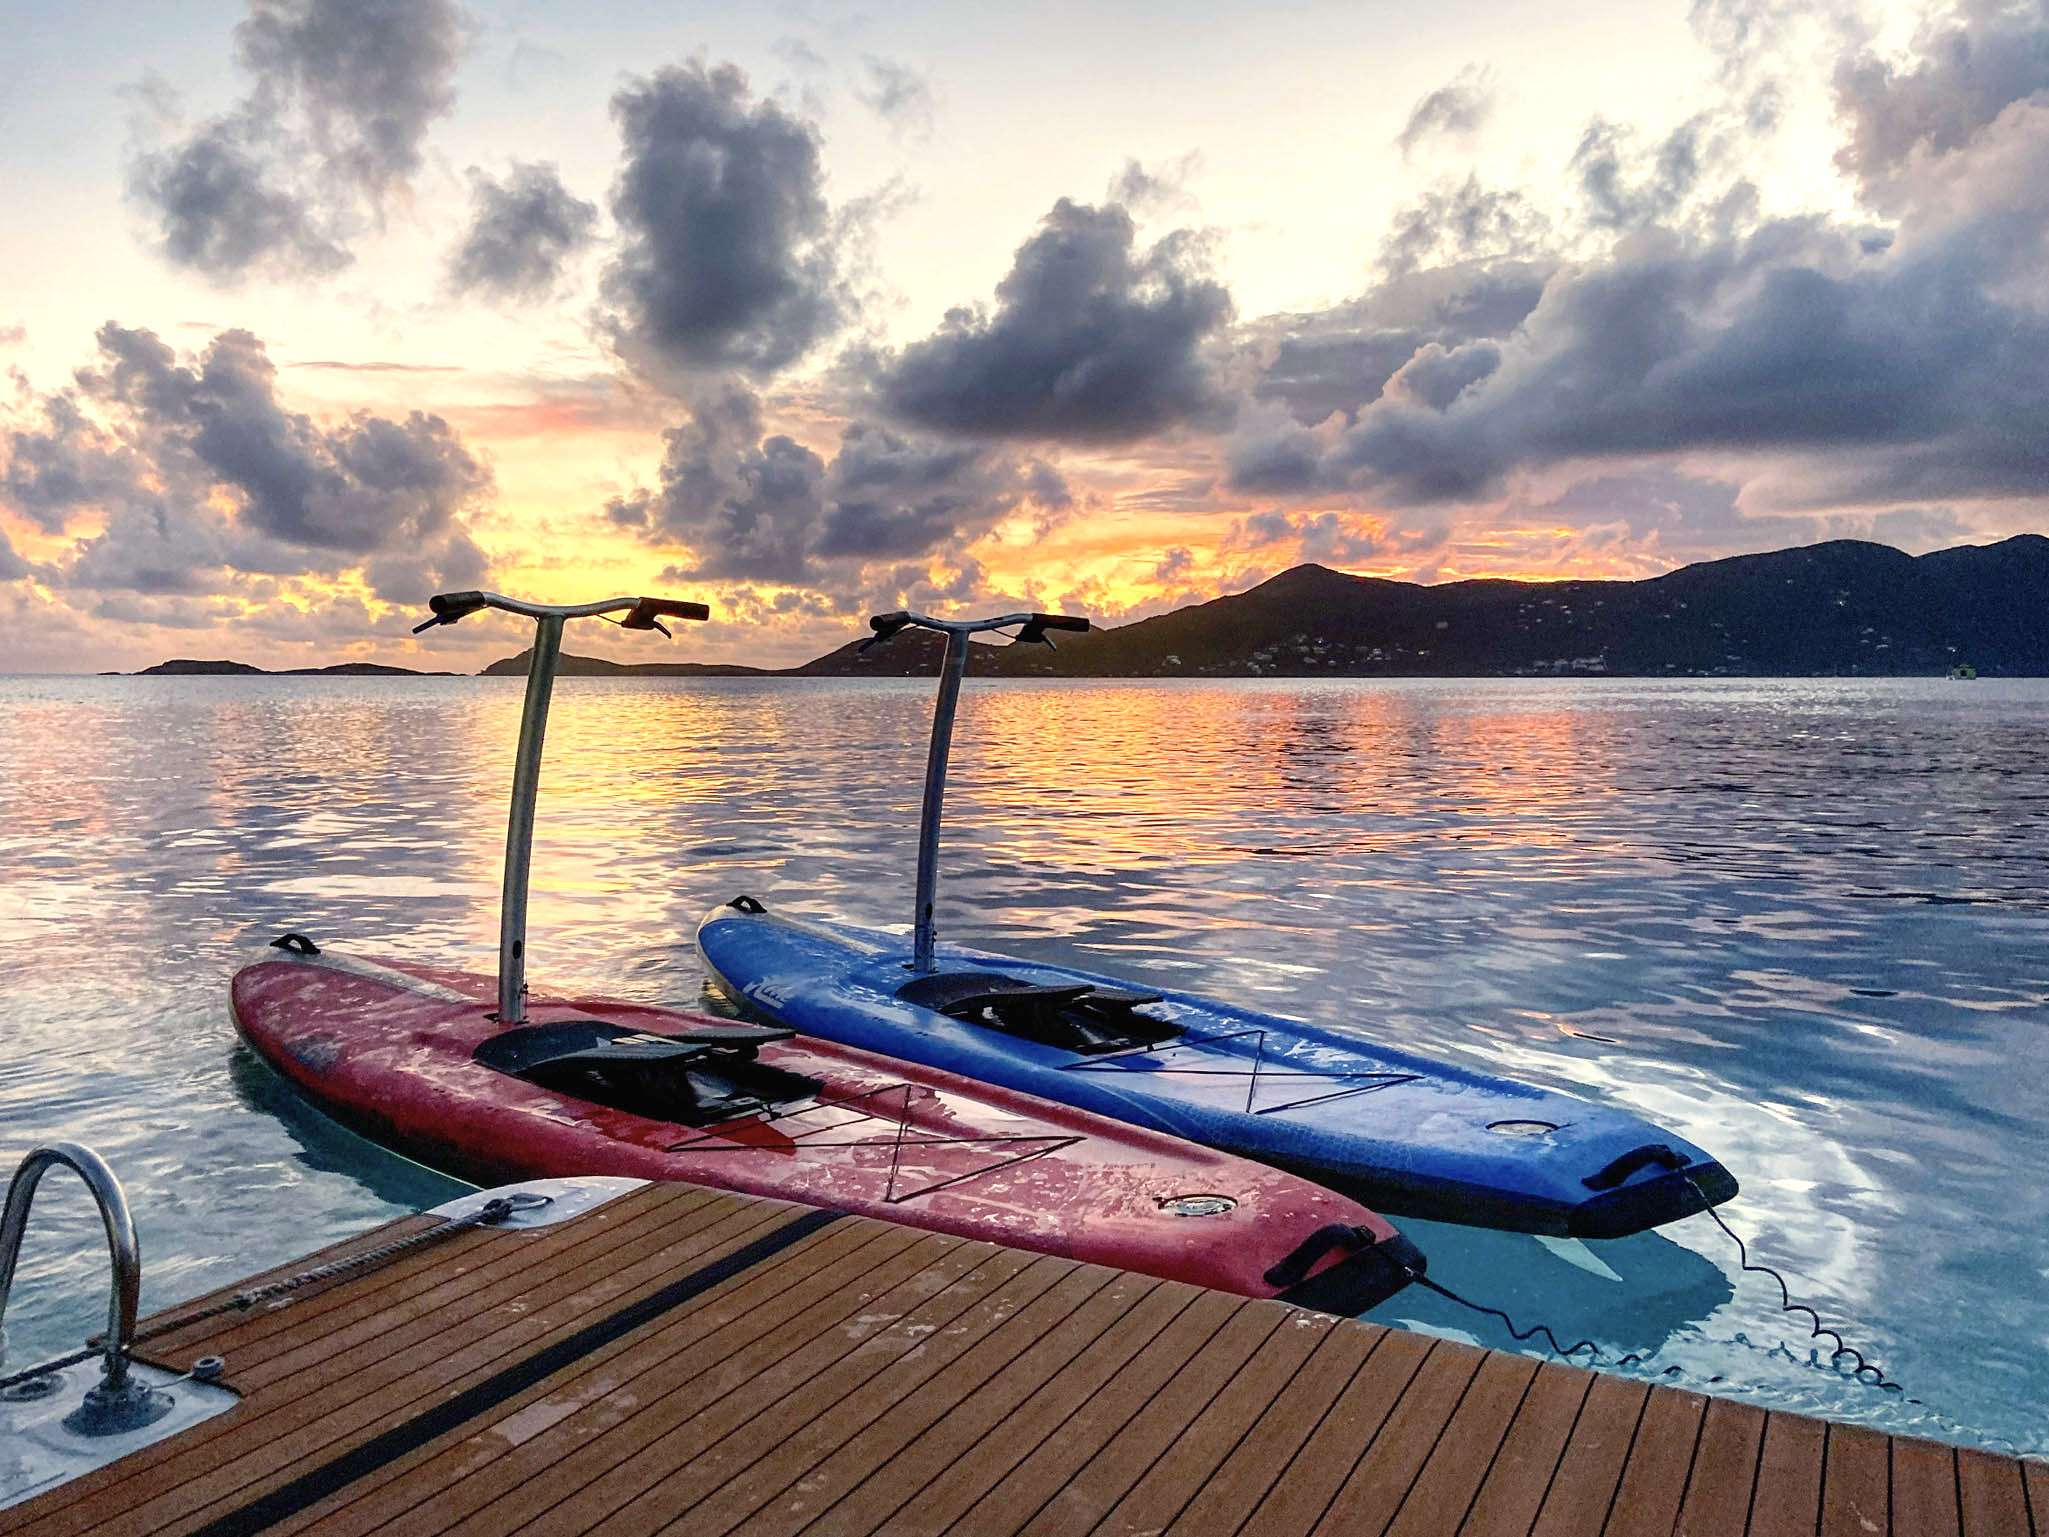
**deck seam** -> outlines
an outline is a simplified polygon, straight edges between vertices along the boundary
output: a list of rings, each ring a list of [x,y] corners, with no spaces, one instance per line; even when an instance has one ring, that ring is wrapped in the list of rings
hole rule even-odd
[[[1748,1537],[1754,1524],[1758,1494],[1763,1478],[1765,1448],[1771,1434],[1773,1414],[1766,1409],[1763,1424],[1760,1429],[1752,1472],[1751,1488],[1745,1511],[1743,1529],[1744,1537]]]
[[[405,1468],[391,1481],[366,1488],[345,1503],[321,1514],[321,1520],[337,1517],[431,1465],[433,1461],[475,1441],[503,1421],[501,1417],[474,1428],[462,1439],[436,1451],[434,1456]],[[481,1477],[500,1459],[496,1457],[461,1470],[453,1479],[425,1490],[409,1504],[394,1510],[387,1520],[402,1520],[427,1500],[443,1498],[473,1478]],[[613,1365],[618,1356],[608,1355],[587,1362],[586,1370],[549,1387],[544,1397],[567,1391]],[[842,1279],[839,1285],[851,1287],[913,1250],[915,1243],[877,1255],[864,1269]],[[638,1365],[632,1380],[642,1378],[667,1366],[691,1346],[688,1342],[662,1345],[666,1353]],[[798,1244],[760,1269],[754,1279],[800,1265],[809,1249]],[[831,1264],[857,1259],[869,1248],[883,1243],[890,1235],[890,1229],[879,1228]],[[675,1319],[647,1341],[649,1345],[685,1330],[696,1315],[694,1310]],[[809,1276],[802,1271],[764,1300],[773,1300],[804,1285]],[[733,1317],[714,1327],[704,1338],[708,1341],[742,1321]],[[590,1405],[586,1404],[564,1416],[565,1422]],[[502,1455],[516,1455],[519,1447],[509,1447]],[[919,1232],[918,1240],[940,1236]],[[802,1341],[791,1349],[802,1349]]]
[[[1418,1460],[1412,1472],[1407,1486],[1374,1537],[1384,1537],[1385,1533],[1393,1529],[1416,1486],[1442,1442],[1445,1433],[1470,1394],[1474,1383],[1487,1363],[1487,1358],[1483,1355],[1469,1375],[1432,1437],[1428,1448]]]
[[[477,1417],[481,1410],[464,1412],[469,1404],[495,1404],[519,1390],[501,1391],[501,1385],[528,1377],[527,1387],[542,1382],[591,1349],[622,1338],[682,1304],[742,1274],[759,1261],[792,1246],[840,1217],[837,1212],[815,1211],[798,1216],[746,1246],[733,1251],[624,1306],[549,1347],[525,1357],[421,1415],[417,1415],[195,1530],[189,1537],[238,1537],[275,1526],[401,1453],[386,1453],[386,1448],[411,1443],[407,1450],[417,1449]],[[362,1472],[345,1471],[361,1464]]]
[[[1306,1534],[1312,1534],[1320,1529],[1362,1463],[1378,1442],[1386,1427],[1393,1419],[1404,1397],[1443,1341],[1433,1337],[1400,1388],[1393,1396],[1385,1413],[1371,1436],[1353,1459],[1342,1478],[1338,1480],[1315,1518],[1304,1529]]]
[[[989,1429],[994,1432],[1028,1407],[1101,1342],[1117,1325],[1122,1315],[1107,1318],[1103,1325],[1027,1394],[999,1416]],[[933,1427],[929,1426],[878,1464],[795,1531],[794,1537],[802,1537],[872,1482],[885,1476],[891,1466],[916,1448]],[[865,1529],[870,1532],[880,1530],[933,1482],[929,1480],[912,1491]],[[1194,1299],[1190,1296],[1132,1351],[1133,1357],[1169,1326]],[[1134,1311],[1143,1303],[1158,1294],[1167,1282],[1153,1277],[1153,1284],[1133,1298],[1127,1312]],[[1011,1363],[1007,1364],[962,1397],[961,1403],[980,1392]]]
[[[1456,1524],[1451,1530],[1455,1533],[1463,1529],[1495,1468],[1512,1431],[1538,1380],[1543,1363],[1539,1362],[1527,1379],[1514,1409],[1507,1417],[1485,1467],[1476,1481]],[[1399,1506],[1393,1519],[1399,1519],[1400,1511]]]
[[[1208,1471],[1194,1486],[1173,1513],[1160,1523],[1158,1530],[1164,1532],[1171,1529],[1210,1484],[1277,1403],[1286,1395],[1289,1389],[1320,1353],[1324,1351],[1338,1335],[1338,1330],[1329,1328],[1297,1365],[1286,1379],[1277,1387],[1273,1395],[1254,1413],[1249,1417],[1245,1425],[1226,1450],[1213,1461]],[[1240,1368],[1240,1372],[1250,1367],[1257,1358],[1258,1350],[1254,1351]],[[1262,1342],[1262,1346],[1279,1332],[1279,1324]],[[1140,1479],[1125,1496],[1136,1490],[1143,1481],[1143,1474]],[[1168,1447],[1162,1451],[1161,1456],[1165,1456],[1174,1443],[1170,1442]],[[1219,1395],[1231,1385],[1227,1382],[1219,1391]],[[1103,1523],[1099,1521],[1095,1530],[1100,1528]],[[1107,1521],[1109,1513],[1107,1511],[1103,1520]],[[1235,1382],[1237,1374],[1230,1380]]]
[[[882,1423],[908,1400],[900,1398],[884,1407],[882,1412],[858,1427],[842,1441],[829,1449],[798,1471],[745,1515],[715,1533],[707,1532],[704,1537],[725,1537],[725,1533],[736,1530],[752,1521],[777,1498],[784,1494],[794,1485],[839,1454],[849,1444]],[[1069,1277],[1064,1276],[1002,1320],[988,1333],[968,1346],[955,1361],[962,1360],[1000,1336],[1004,1330],[1012,1327],[1019,1316],[1049,1295]],[[1038,1326],[1045,1332],[1050,1332],[1066,1322],[1108,1288],[1116,1278],[1116,1272],[1104,1270],[1099,1278],[1092,1276],[1093,1286],[1057,1317]],[[974,1393],[1033,1347],[1035,1340],[1027,1338],[1010,1357],[997,1362],[992,1369],[961,1394],[956,1404]],[[667,1532],[688,1516],[679,1516],[660,1530]],[[734,1479],[730,1479],[718,1487],[722,1490],[730,1486]],[[918,1438],[914,1436],[905,1445],[911,1445]],[[747,1470],[742,1470],[733,1477],[739,1478]],[[899,1360],[909,1360],[913,1351]],[[913,1385],[913,1393],[924,1384]],[[941,1370],[953,1363],[941,1363]],[[1086,1272],[1072,1271],[1069,1275]]]
[[[1393,1331],[1383,1329],[1323,1410],[1281,1467],[1261,1491],[1247,1512],[1233,1529],[1229,1537],[1239,1537],[1253,1517],[1258,1515],[1268,1498],[1319,1432]]]
[[[1052,1256],[1034,1254],[1022,1265],[987,1290],[968,1296],[958,1308],[914,1339],[907,1330],[902,1336],[910,1341],[907,1348],[884,1364],[870,1377],[852,1383],[823,1408],[809,1414],[788,1432],[792,1436],[815,1425],[901,1361],[915,1356],[929,1339],[939,1338],[975,1308],[989,1303],[1007,1288],[1043,1268],[1055,1270],[1052,1278],[1019,1305],[1018,1311],[1058,1285],[1065,1275],[1080,1267],[1069,1263],[1065,1273],[1056,1269],[1062,1262]],[[711,1452],[745,1427],[736,1427],[713,1444],[701,1449],[686,1462],[671,1470],[640,1497],[645,1498],[706,1457]],[[692,1505],[701,1505],[728,1487],[748,1470],[743,1468],[724,1478],[698,1496]],[[667,1531],[691,1516],[691,1511],[685,1510],[665,1521],[658,1531]],[[870,1340],[884,1337],[903,1328],[904,1319],[900,1318]],[[844,1363],[864,1345],[872,1341],[860,1341],[853,1350],[835,1362],[836,1366]],[[775,1402],[781,1403],[803,1392],[801,1385],[793,1388]],[[616,1509],[596,1525],[603,1525],[617,1514]],[[1015,1251],[996,1250],[997,1255]],[[731,1530],[738,1521],[721,1530]]]
[[[1246,1310],[1246,1302],[1241,1300],[1218,1322],[1217,1327],[1165,1376],[1146,1397],[1144,1402],[1136,1406],[1116,1430],[1105,1436],[1095,1452],[1069,1473],[1068,1483],[1088,1468],[1126,1430],[1144,1416],[1164,1392],[1198,1359],[1204,1346],[1210,1344]],[[1024,1531],[1041,1515],[1067,1485],[1063,1484],[1049,1492],[1024,1519],[1013,1525],[1010,1530],[1014,1534]]]
[[[1605,1537],[1609,1526],[1613,1519],[1615,1506],[1619,1498],[1650,1402],[1650,1393],[1648,1389],[1639,1405],[1638,1413],[1633,1424],[1629,1442],[1617,1467],[1614,1481],[1599,1530],[1601,1537]]]
[[[1007,1251],[993,1250],[991,1255],[951,1280],[937,1292],[908,1309],[885,1328],[870,1336],[854,1340],[816,1376],[840,1366],[864,1346],[899,1329],[906,1319],[915,1315],[919,1307],[927,1306],[950,1293],[982,1272],[988,1257],[999,1257]],[[692,1453],[689,1461],[670,1468],[645,1489],[630,1497],[628,1502],[646,1497],[692,1464],[748,1427],[748,1422],[744,1421],[724,1432]],[[597,1478],[614,1471],[626,1463],[645,1454],[653,1448],[688,1425],[694,1415],[661,1432],[654,1441],[629,1453],[623,1458],[607,1467]],[[778,1405],[804,1392],[806,1384],[799,1383],[786,1390],[754,1412],[750,1420],[765,1419]],[[593,1477],[564,1494],[548,1506],[545,1511],[536,1513],[531,1519],[536,1523],[568,1500],[575,1498],[597,1480]],[[951,1323],[973,1306],[978,1297],[971,1294],[942,1319],[931,1326],[934,1332]],[[614,1505],[588,1522],[580,1531],[587,1532],[612,1519],[623,1506]],[[829,1412],[831,1408],[851,1393],[858,1390],[859,1384],[854,1384],[834,1399],[831,1405],[823,1406],[819,1413]],[[1020,1267],[1009,1276],[998,1282],[998,1286],[1031,1268],[1042,1257],[1034,1256],[1031,1263]],[[916,1277],[907,1278],[901,1285],[909,1285]],[[820,1335],[805,1344],[813,1343]]]

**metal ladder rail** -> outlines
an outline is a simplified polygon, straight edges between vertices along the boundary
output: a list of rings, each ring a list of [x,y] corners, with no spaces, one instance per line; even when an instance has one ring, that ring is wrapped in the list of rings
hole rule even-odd
[[[104,1368],[102,1380],[87,1397],[90,1405],[115,1420],[126,1420],[143,1409],[152,1391],[130,1378],[128,1354],[135,1334],[141,1274],[139,1237],[122,1185],[103,1158],[85,1145],[66,1141],[35,1148],[22,1159],[10,1181],[0,1222],[0,1327],[4,1318],[32,1202],[43,1174],[60,1164],[76,1172],[89,1188],[102,1218],[109,1249],[113,1283],[103,1344]]]

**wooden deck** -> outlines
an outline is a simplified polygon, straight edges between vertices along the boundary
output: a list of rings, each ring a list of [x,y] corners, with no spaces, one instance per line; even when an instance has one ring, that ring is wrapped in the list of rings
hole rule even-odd
[[[2049,1466],[1878,1434],[1076,1263],[686,1186],[649,1186],[552,1228],[472,1231],[274,1306],[164,1336],[143,1353],[167,1365],[219,1353],[243,1401],[228,1413],[5,1513],[0,1535],[150,1537],[154,1534],[720,1534],[1019,1533],[1498,1534],[1872,1534],[2049,1537]],[[435,1222],[413,1217],[321,1258]]]

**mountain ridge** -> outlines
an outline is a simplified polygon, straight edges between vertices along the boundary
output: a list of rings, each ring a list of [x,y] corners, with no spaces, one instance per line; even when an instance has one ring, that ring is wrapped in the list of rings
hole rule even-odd
[[[976,644],[973,671],[986,676],[1080,677],[1527,676],[1937,676],[1964,662],[1993,674],[2049,676],[2049,536],[2022,533],[1989,545],[1961,545],[1917,556],[1869,541],[1841,540],[1696,563],[1650,578],[1541,581],[1483,577],[1431,585],[1340,572],[1311,562],[1292,567],[1249,589],[1126,624],[1061,639],[1059,649]],[[563,676],[926,677],[936,672],[942,643],[932,632],[913,630],[865,653],[857,639],[788,669],[694,662],[621,663],[564,653]],[[244,663],[173,661],[146,673],[262,674]],[[364,662],[271,675],[428,675]],[[485,666],[481,676],[524,675],[526,651]]]

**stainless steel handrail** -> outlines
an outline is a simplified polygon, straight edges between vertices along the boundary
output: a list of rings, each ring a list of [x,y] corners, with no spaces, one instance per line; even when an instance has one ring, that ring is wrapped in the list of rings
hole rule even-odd
[[[129,1348],[135,1332],[141,1273],[139,1237],[122,1186],[108,1165],[97,1153],[78,1143],[60,1142],[34,1149],[19,1163],[10,1183],[0,1221],[0,1325],[4,1317],[34,1193],[44,1173],[54,1165],[65,1165],[78,1173],[91,1191],[104,1223],[112,1265],[112,1287],[105,1340],[104,1389],[116,1394],[126,1386]]]

